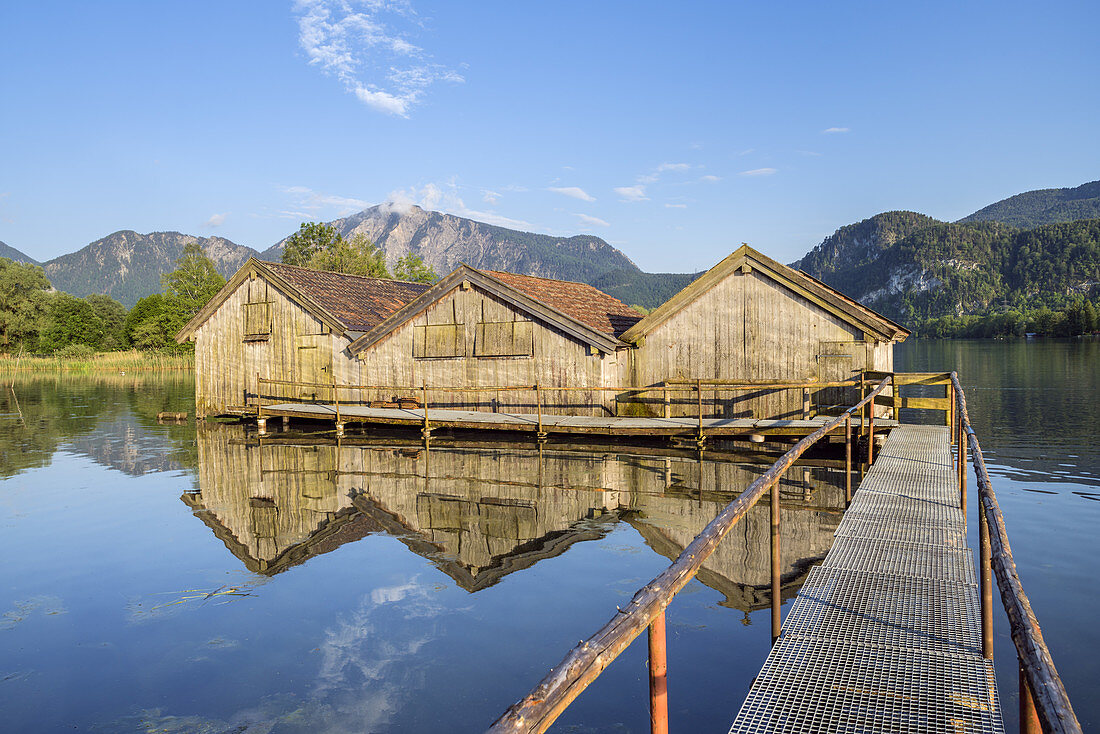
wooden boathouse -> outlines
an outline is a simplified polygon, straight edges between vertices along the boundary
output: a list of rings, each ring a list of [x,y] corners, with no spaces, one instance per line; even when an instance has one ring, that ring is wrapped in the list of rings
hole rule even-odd
[[[858,400],[857,379],[864,371],[890,371],[893,344],[909,335],[905,329],[811,278],[744,245],[648,316],[589,285],[460,266],[432,286],[312,270],[250,259],[177,336],[196,342],[196,411],[199,416],[255,413],[261,403],[419,408],[429,400],[433,408],[504,414],[540,413],[549,416],[704,418],[712,420],[805,418]]]

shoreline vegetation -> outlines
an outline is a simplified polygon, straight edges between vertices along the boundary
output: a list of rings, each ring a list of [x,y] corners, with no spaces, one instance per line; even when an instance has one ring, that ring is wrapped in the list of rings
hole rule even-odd
[[[91,352],[82,354],[62,353],[51,355],[0,355],[0,374],[7,374],[31,372],[73,372],[86,373],[109,372],[176,371],[194,371],[194,354],[189,352],[175,353],[135,350],[127,351]]]

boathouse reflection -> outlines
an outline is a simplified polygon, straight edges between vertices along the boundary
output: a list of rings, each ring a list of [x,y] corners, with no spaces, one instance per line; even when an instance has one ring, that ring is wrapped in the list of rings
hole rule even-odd
[[[685,456],[640,455],[632,449],[594,451],[571,447],[504,444],[469,446],[404,446],[361,438],[337,442],[306,436],[278,435],[264,439],[246,438],[239,426],[209,425],[197,429],[198,489],[182,498],[248,570],[270,576],[371,533],[388,533],[446,573],[470,593],[491,586],[506,575],[565,552],[573,543],[600,538],[618,522],[628,522],[656,552],[673,559],[731,499],[766,469],[767,465],[696,459]],[[781,483],[783,597],[794,594],[811,565],[827,553],[844,506],[842,470],[798,466]],[[770,605],[769,509],[765,501],[738,524],[697,576],[726,597],[722,604],[749,611]]]

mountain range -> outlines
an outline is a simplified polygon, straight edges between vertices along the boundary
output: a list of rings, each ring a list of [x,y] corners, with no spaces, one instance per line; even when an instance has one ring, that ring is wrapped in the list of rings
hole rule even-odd
[[[1100,219],[1100,180],[1073,188],[1036,190],[1008,197],[951,224],[911,211],[885,212],[837,230],[793,265],[894,318],[907,322],[952,313],[976,312],[1013,299],[1056,297],[1089,290],[1100,277],[1096,270],[1100,249],[1095,229],[1080,220]],[[462,261],[476,268],[496,269],[589,283],[628,303],[654,308],[697,277],[697,273],[645,273],[621,251],[595,235],[561,237],[513,230],[415,206],[397,207],[387,203],[329,223],[345,236],[363,234],[383,249],[391,266],[403,255],[413,251],[442,275]],[[41,263],[0,241],[0,256],[41,265],[55,288],[80,296],[103,292],[131,307],[140,297],[162,290],[161,275],[170,271],[186,244],[198,241],[223,275],[231,275],[249,256],[278,261],[285,239],[261,252],[220,237],[201,237],[175,232],[139,233],[123,229],[73,252]],[[1061,264],[1051,258],[1071,258]]]

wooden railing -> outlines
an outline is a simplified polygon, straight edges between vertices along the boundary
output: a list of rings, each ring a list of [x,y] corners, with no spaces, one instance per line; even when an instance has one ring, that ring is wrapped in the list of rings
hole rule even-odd
[[[859,402],[802,439],[719,513],[666,570],[637,592],[626,609],[618,609],[613,618],[593,635],[571,650],[561,662],[523,698],[513,705],[489,729],[496,734],[545,731],[581,692],[645,629],[649,628],[651,724],[652,732],[667,732],[667,707],[664,667],[664,611],[673,598],[695,575],[735,524],[742,519],[767,491],[772,490],[773,585],[777,566],[774,561],[778,553],[778,493],[775,488],[784,473],[812,445],[843,426],[846,438],[847,476],[851,478],[852,416],[866,407],[890,385],[891,379],[888,375]],[[777,594],[773,593],[773,636],[778,635]],[[872,458],[873,440],[868,440],[868,459]],[[846,492],[850,499],[850,482]]]
[[[951,372],[950,379],[955,398],[957,420],[953,428],[959,442],[958,467],[962,507],[966,507],[966,448],[970,447],[978,486],[980,561],[980,586],[982,606],[982,645],[984,658],[993,659],[992,606],[992,574],[996,575],[1002,603],[1009,621],[1012,639],[1016,648],[1019,667],[1020,730],[1029,734],[1040,730],[1049,734],[1057,732],[1073,733],[1082,731],[1043,637],[1040,627],[1018,575],[1006,529],[1005,521],[994,491],[977,436],[970,422],[965,394],[956,373]]]
[[[264,403],[301,401],[299,396],[265,396],[261,386],[282,386],[331,391],[337,422],[340,423],[340,407],[350,402],[341,400],[341,392],[396,392],[419,396],[419,404],[425,408],[423,430],[427,436],[431,429],[427,414],[430,394],[445,394],[530,393],[531,400],[527,405],[534,407],[537,418],[535,429],[543,437],[544,396],[548,393],[564,392],[612,393],[625,396],[623,400],[628,403],[646,394],[659,393],[662,417],[672,417],[673,395],[686,393],[694,396],[695,416],[681,416],[695,418],[698,422],[698,438],[704,438],[703,420],[706,416],[703,395],[705,390],[713,392],[713,401],[717,403],[720,392],[779,391],[802,390],[802,406],[801,417],[805,419],[812,417],[811,391],[832,388],[859,388],[861,397],[867,381],[862,375],[844,381],[823,382],[811,381],[760,381],[756,382],[696,379],[692,380],[671,380],[648,386],[545,386],[540,384],[483,386],[373,385],[310,382],[264,378],[257,374],[257,387],[254,398],[258,418],[263,418]],[[867,414],[873,412],[868,405]]]

